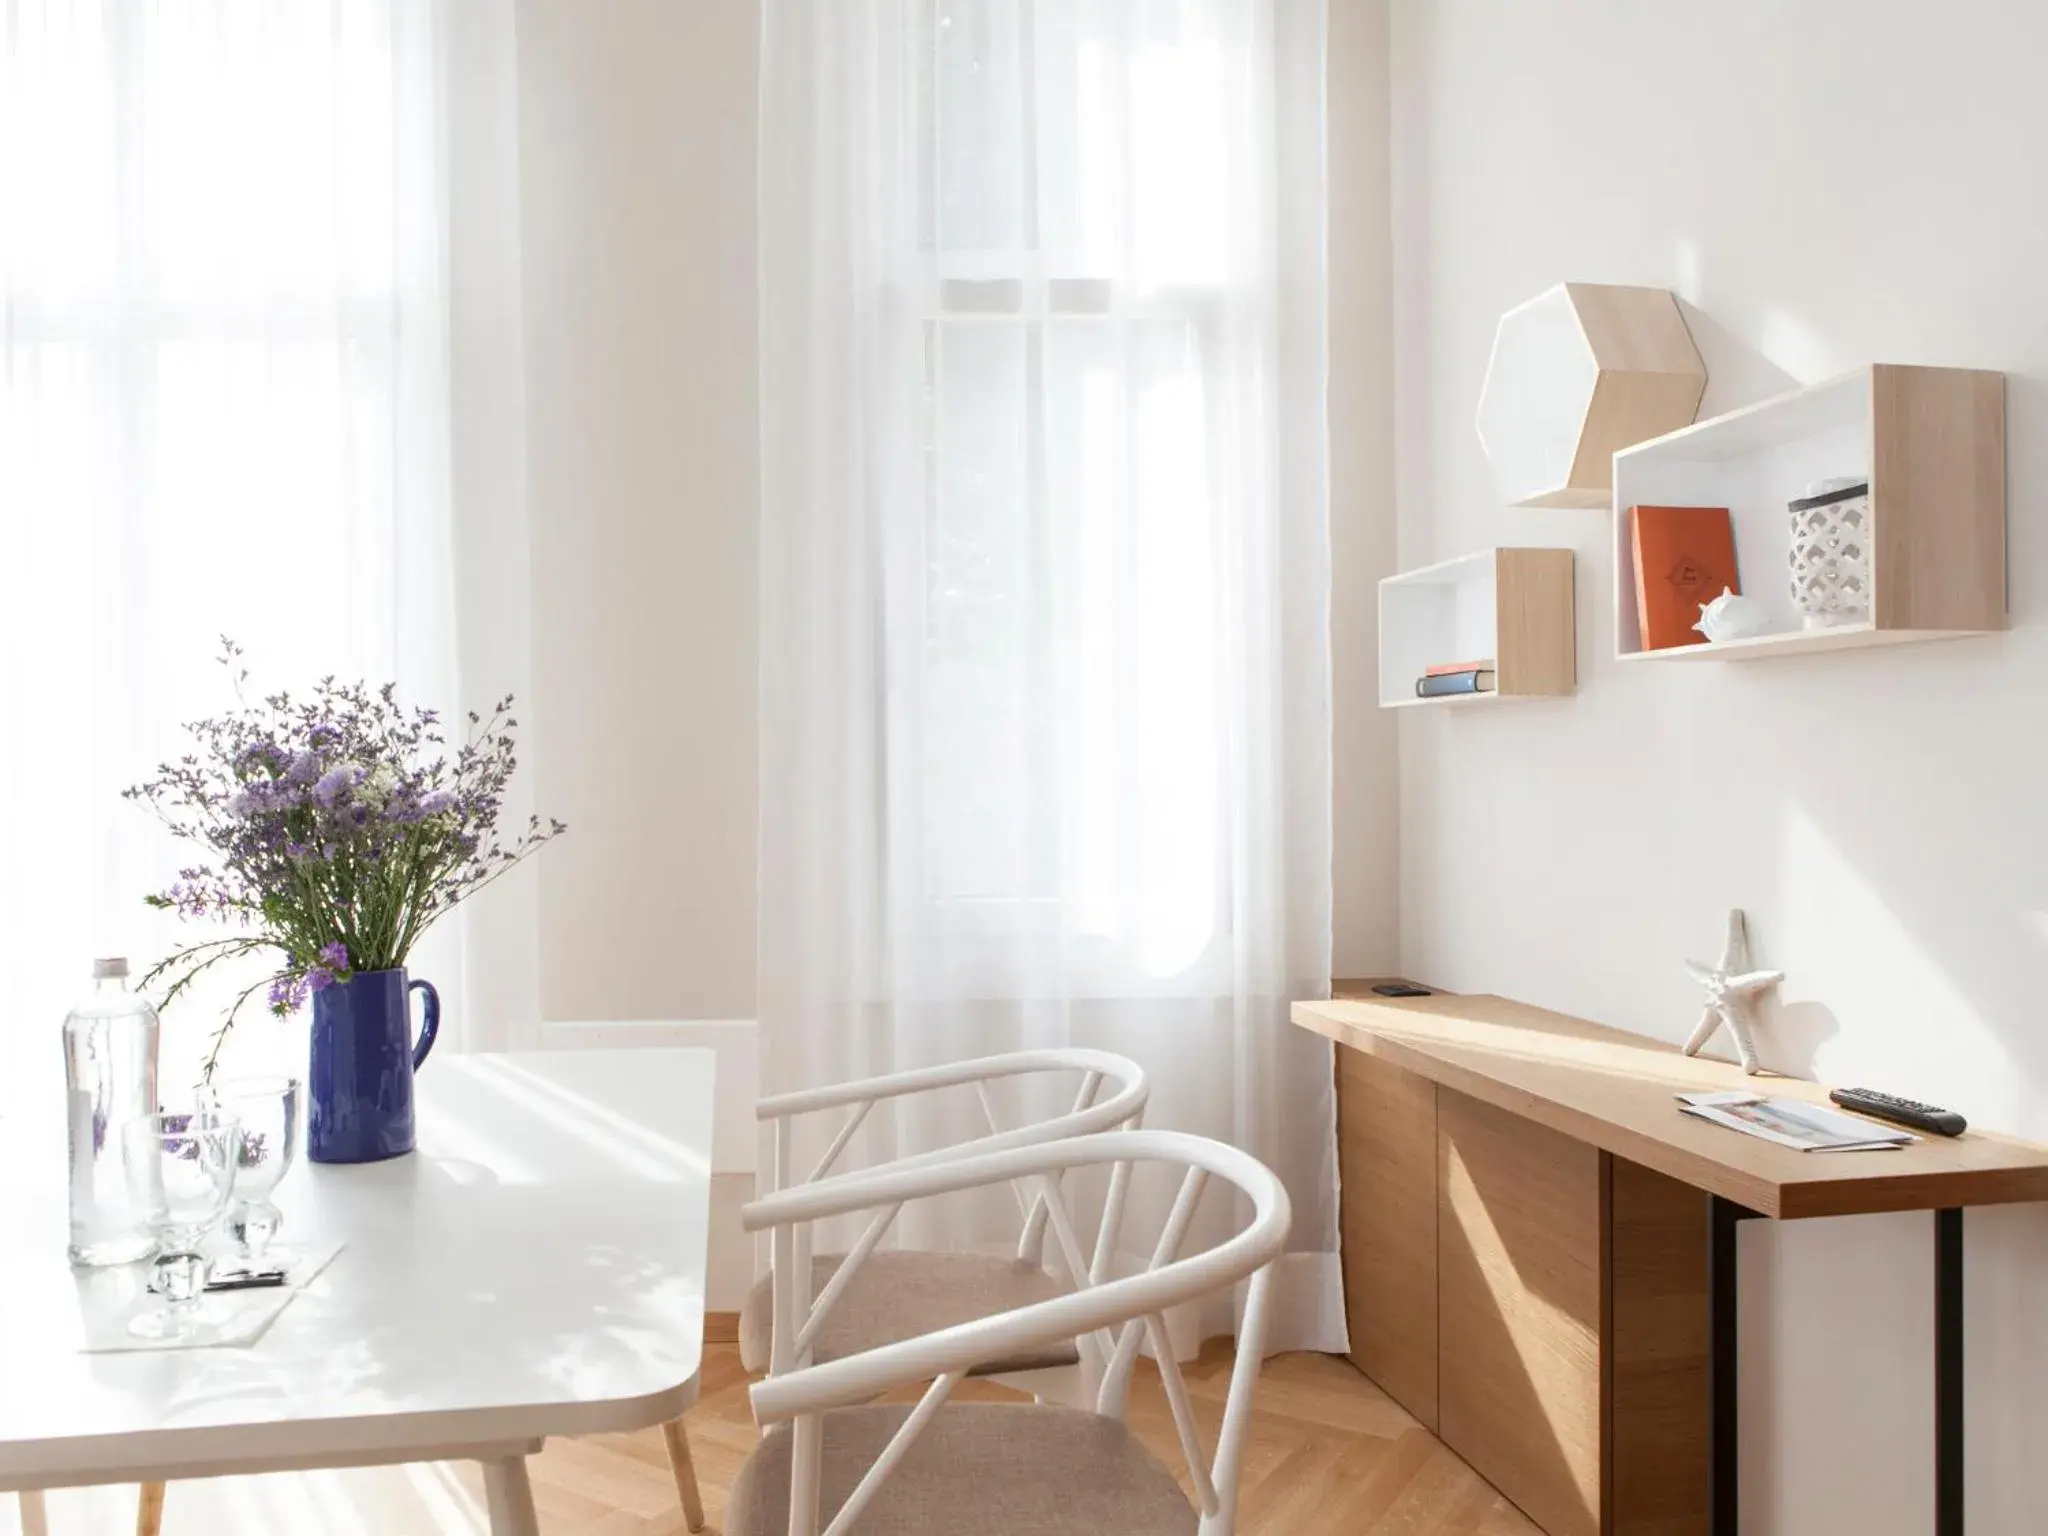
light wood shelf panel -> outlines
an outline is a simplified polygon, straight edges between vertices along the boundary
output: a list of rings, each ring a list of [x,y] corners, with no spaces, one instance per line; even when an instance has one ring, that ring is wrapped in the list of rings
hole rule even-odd
[[[1380,584],[1380,703],[1383,708],[1466,706],[1571,695],[1576,686],[1576,633],[1573,553],[1570,549],[1503,547],[1486,550],[1383,579]],[[1416,680],[1429,665],[1486,658],[1495,662],[1497,688],[1492,693],[1418,698],[1413,692]]]
[[[1477,430],[1508,504],[1534,508],[1603,508],[1609,505],[1615,451],[1693,421],[1705,387],[1707,372],[1672,293],[1662,288],[1565,282],[1507,312],[1498,326],[1477,410]]]
[[[1620,661],[1759,659],[1980,635],[2006,628],[2005,380],[1999,372],[1878,364],[1662,436],[1616,453],[1614,462],[1615,648]],[[1773,622],[1770,632],[1738,641],[1642,650],[1634,580],[1631,506],[1660,504],[1729,506],[1745,595],[1763,603]],[[1811,482],[1832,475],[1867,475],[1871,485],[1873,615],[1867,625],[1805,630],[1789,586],[1790,523],[1786,504]]]
[[[1679,1091],[1738,1088],[1825,1102],[1824,1086],[1772,1075],[1749,1077],[1734,1063],[1684,1056],[1675,1045],[1494,996],[1438,994],[1418,999],[1354,999],[1295,1003],[1291,1015],[1295,1024],[1702,1190],[1718,1194],[1766,1216],[1788,1219],[2048,1200],[2048,1146],[1974,1129],[1956,1139],[1930,1138],[1881,1154],[1817,1156],[1748,1137],[1680,1112],[1673,1096]]]
[[[1617,659],[1625,663],[1652,661],[1727,661],[1864,649],[1970,637],[1983,631],[1909,630],[1881,630],[1864,624],[1811,631],[1799,630],[1766,634],[1710,644],[1706,642],[1650,651],[1622,652]]]

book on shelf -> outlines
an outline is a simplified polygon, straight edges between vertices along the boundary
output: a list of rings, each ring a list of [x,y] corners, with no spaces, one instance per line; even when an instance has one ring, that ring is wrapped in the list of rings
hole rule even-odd
[[[1416,694],[1419,699],[1495,692],[1496,672],[1490,667],[1468,667],[1454,672],[1426,674],[1416,681]]]
[[[1448,675],[1472,671],[1492,671],[1495,667],[1495,661],[1491,658],[1434,664],[1424,668],[1424,675],[1429,677]]]
[[[1741,594],[1730,512],[1726,507],[1636,505],[1630,508],[1632,551],[1642,650],[1704,644],[1696,627],[1702,606],[1711,603],[1725,591]]]
[[[1735,1131],[1798,1150],[1828,1152],[1894,1149],[1919,1140],[1908,1132],[1883,1129],[1863,1119],[1797,1099],[1781,1097],[1771,1098],[1745,1091],[1704,1091],[1677,1093],[1682,1111]]]

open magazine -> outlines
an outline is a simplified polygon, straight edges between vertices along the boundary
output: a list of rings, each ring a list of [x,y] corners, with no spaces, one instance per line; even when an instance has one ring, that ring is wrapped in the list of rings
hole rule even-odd
[[[1768,1098],[1742,1090],[1678,1093],[1683,1111],[1727,1128],[1802,1151],[1844,1151],[1894,1149],[1918,1140],[1914,1135],[1804,1101],[1787,1098]]]

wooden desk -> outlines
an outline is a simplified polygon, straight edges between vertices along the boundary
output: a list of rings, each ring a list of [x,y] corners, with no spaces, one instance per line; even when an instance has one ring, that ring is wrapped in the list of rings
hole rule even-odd
[[[1739,1222],[1912,1210],[1935,1211],[1937,1536],[1962,1536],[1962,1208],[2048,1198],[2048,1147],[1978,1131],[1886,1152],[1817,1155],[1784,1148],[1681,1114],[1673,1095],[1691,1089],[1740,1087],[1823,1100],[1823,1087],[1683,1056],[1675,1046],[1493,996],[1375,997],[1363,982],[1337,984],[1338,1000],[1294,1004],[1294,1023],[1336,1040],[1346,1299],[1354,1362],[1554,1536],[1728,1536],[1736,1530],[1736,1249]]]

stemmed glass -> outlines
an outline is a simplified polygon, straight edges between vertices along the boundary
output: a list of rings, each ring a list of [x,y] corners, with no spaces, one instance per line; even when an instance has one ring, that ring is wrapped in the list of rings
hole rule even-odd
[[[133,1195],[158,1239],[151,1289],[164,1297],[164,1305],[133,1317],[128,1328],[138,1337],[163,1341],[184,1340],[201,1332],[210,1322],[201,1299],[212,1261],[201,1252],[204,1240],[222,1214],[232,1188],[242,1132],[233,1117],[208,1108],[194,1112],[143,1116],[122,1127],[124,1160]]]
[[[281,1215],[269,1197],[288,1172],[294,1159],[301,1103],[301,1084],[292,1077],[252,1077],[231,1079],[213,1086],[209,1093],[213,1109],[240,1122],[242,1137],[234,1171],[232,1202],[226,1225],[243,1258],[253,1265],[261,1260],[281,1222]]]

